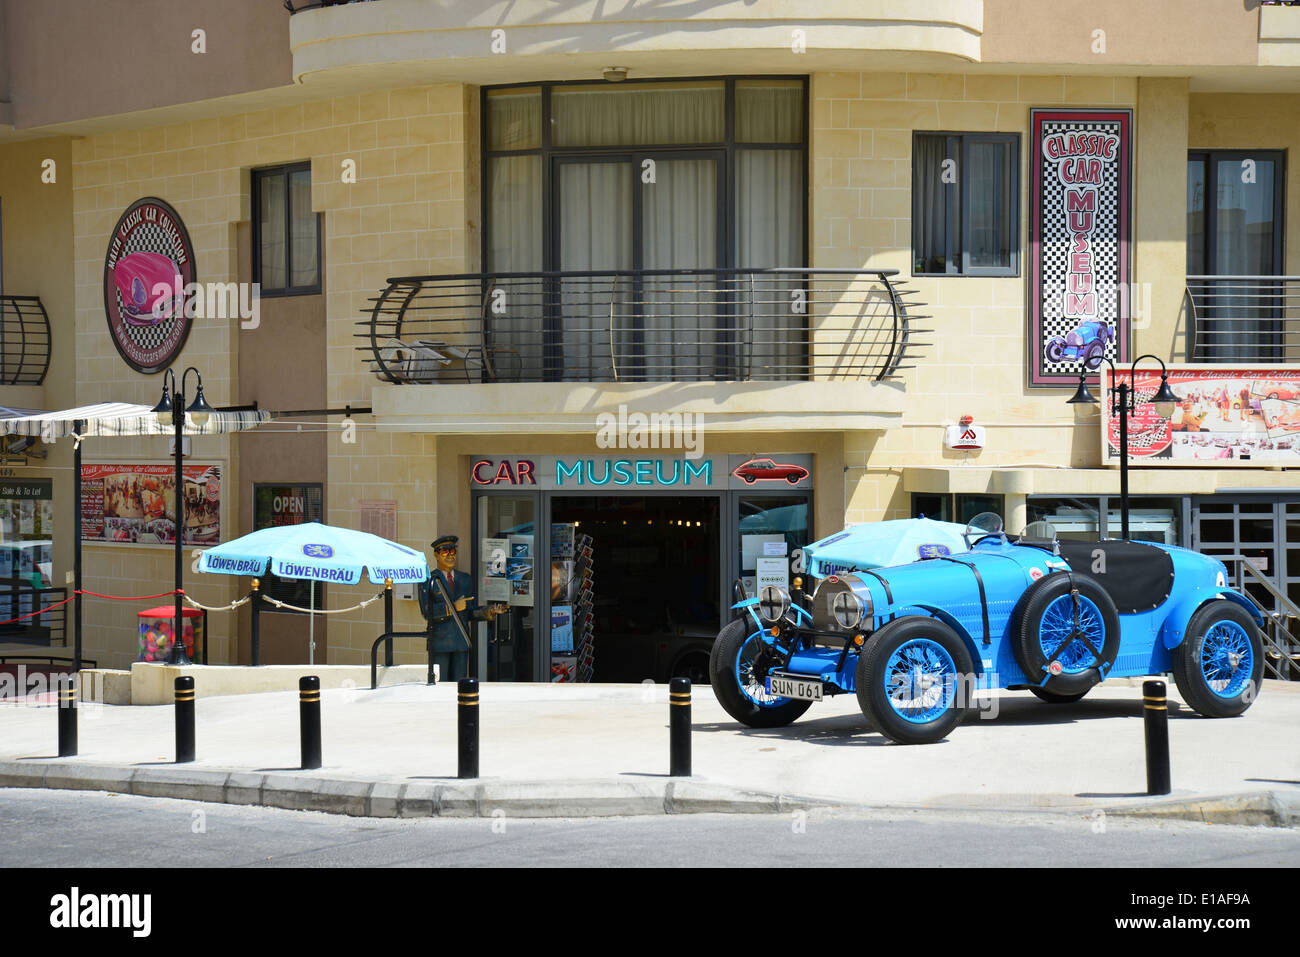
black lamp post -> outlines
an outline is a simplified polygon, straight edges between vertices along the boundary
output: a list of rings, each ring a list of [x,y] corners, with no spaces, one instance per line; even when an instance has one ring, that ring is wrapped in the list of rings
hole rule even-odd
[[[1168,370],[1163,361],[1151,353],[1139,357],[1132,363],[1127,381],[1122,380],[1119,372],[1109,358],[1103,357],[1113,372],[1116,384],[1110,396],[1110,414],[1119,416],[1122,539],[1130,539],[1128,480],[1128,416],[1136,412],[1137,401],[1134,387],[1137,364],[1146,358],[1152,358],[1161,365],[1161,386],[1150,401],[1155,406],[1157,414],[1166,418],[1171,417],[1178,399],[1168,385]],[[1080,373],[1078,390],[1068,403],[1077,406],[1098,404],[1098,400],[1089,391],[1086,384],[1087,370]]]
[[[172,648],[166,663],[177,665],[192,664],[186,653],[183,638],[183,602],[182,598],[184,507],[184,485],[182,468],[183,446],[183,430],[186,413],[190,415],[195,425],[201,427],[207,423],[213,410],[204,399],[201,375],[195,367],[188,367],[183,373],[179,391],[172,368],[166,369],[161,400],[152,411],[157,415],[160,426],[174,426],[175,490],[175,623]],[[191,406],[185,407],[184,387],[190,372],[196,375],[196,393]]]

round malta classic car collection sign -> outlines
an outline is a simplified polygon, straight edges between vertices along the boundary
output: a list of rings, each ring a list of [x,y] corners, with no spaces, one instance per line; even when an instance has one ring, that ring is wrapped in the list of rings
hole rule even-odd
[[[105,309],[111,337],[122,358],[135,370],[149,375],[167,368],[183,347],[193,321],[192,285],[195,281],[194,249],[181,218],[171,206],[159,199],[148,196],[133,203],[118,220],[111,235],[105,261],[104,282]]]

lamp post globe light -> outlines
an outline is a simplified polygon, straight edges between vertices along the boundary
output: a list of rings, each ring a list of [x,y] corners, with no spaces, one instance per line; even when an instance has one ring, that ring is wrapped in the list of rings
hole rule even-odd
[[[184,507],[184,486],[182,468],[183,446],[183,429],[187,413],[194,425],[200,428],[207,424],[213,411],[204,398],[201,375],[195,367],[189,367],[184,370],[178,390],[172,368],[165,371],[161,400],[153,410],[161,427],[173,426],[174,432],[175,485],[174,490],[176,531],[174,536],[175,582],[175,620],[172,646],[167,660],[167,664],[180,665],[192,664],[186,652],[183,637],[184,628],[182,587],[183,583],[183,534],[185,526]],[[192,371],[196,376],[196,390],[194,399],[189,408],[185,407],[184,387]]]
[[[1110,414],[1119,418],[1121,506],[1122,538],[1127,541],[1130,537],[1128,480],[1128,417],[1136,412],[1137,406],[1135,379],[1138,364],[1145,358],[1154,359],[1161,367],[1161,386],[1149,401],[1161,417],[1170,418],[1178,401],[1168,384],[1168,371],[1164,361],[1151,353],[1134,359],[1125,382],[1120,372],[1108,357],[1102,357],[1112,371],[1115,383],[1110,395]],[[1099,404],[1087,387],[1085,368],[1080,373],[1078,389],[1068,403],[1079,409]]]

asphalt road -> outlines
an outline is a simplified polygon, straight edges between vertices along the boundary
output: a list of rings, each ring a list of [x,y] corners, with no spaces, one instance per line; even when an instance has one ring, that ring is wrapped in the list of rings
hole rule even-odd
[[[787,815],[692,815],[572,820],[499,818],[387,820],[85,792],[0,789],[0,867],[399,867],[408,866],[829,867],[1292,867],[1300,865],[1300,829],[1218,826],[1186,822],[1150,822],[1095,815],[946,810],[794,813]]]

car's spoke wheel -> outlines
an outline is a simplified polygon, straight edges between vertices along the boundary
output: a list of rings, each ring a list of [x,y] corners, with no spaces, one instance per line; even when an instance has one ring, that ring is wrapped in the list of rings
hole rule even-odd
[[[1029,683],[1050,693],[1058,699],[1075,700],[1103,678],[1118,654],[1120,639],[1119,617],[1113,601],[1100,585],[1090,578],[1079,574],[1053,573],[1034,583],[1025,593],[1013,614],[1012,636],[1014,654]],[[1078,587],[1077,609],[1071,590],[1071,581]]]
[[[709,664],[709,678],[716,697],[726,712],[737,720],[752,727],[779,727],[789,724],[809,709],[812,702],[775,696],[766,691],[766,673],[771,663],[761,636],[748,616],[724,626],[714,643]]]
[[[1057,339],[1051,339],[1046,346],[1046,356],[1050,362],[1056,363],[1061,361],[1064,356],[1064,343]]]
[[[950,627],[936,619],[910,615],[891,622],[874,634],[859,658],[855,677],[858,702],[871,725],[890,739],[902,744],[929,743],[945,738],[971,711],[970,692],[974,677],[972,659],[963,641]]]
[[[1262,642],[1257,624],[1245,609],[1227,600],[1215,600],[1201,607],[1189,620],[1184,640],[1173,652],[1173,673],[1178,690],[1189,706],[1201,714],[1210,717],[1229,717],[1238,715],[1247,710],[1259,692],[1263,673]]]

